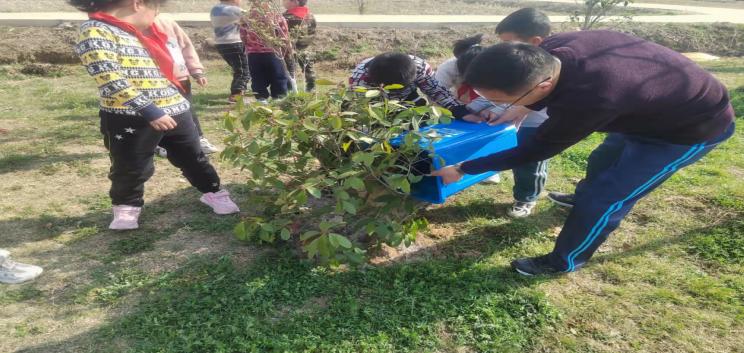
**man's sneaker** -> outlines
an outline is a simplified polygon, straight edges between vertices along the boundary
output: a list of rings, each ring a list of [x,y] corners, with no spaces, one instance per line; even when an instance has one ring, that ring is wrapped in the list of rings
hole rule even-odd
[[[483,184],[497,184],[501,182],[500,174],[496,174],[482,181]]]
[[[547,198],[554,203],[560,206],[570,208],[574,207],[575,202],[574,199],[574,194],[563,193],[555,192],[549,192]]]
[[[113,214],[114,218],[109,227],[109,229],[116,230],[129,230],[138,229],[138,219],[140,215],[141,211],[141,207],[137,207],[124,205],[120,205],[118,206],[113,206]]]
[[[229,192],[226,190],[221,190],[214,193],[206,193],[201,196],[200,201],[205,204],[211,207],[215,213],[221,215],[225,215],[237,213],[240,211],[238,206],[231,200]]]
[[[156,146],[155,150],[155,154],[163,158],[167,158],[167,151],[165,148],[158,146]]]
[[[218,152],[222,151],[221,150],[215,146],[210,143],[207,138],[203,137],[200,138],[200,143],[201,149],[204,154],[210,154]]]
[[[536,202],[525,202],[515,201],[511,209],[508,213],[509,216],[515,218],[523,218],[531,215],[532,211],[536,205]]]
[[[19,263],[10,259],[10,253],[6,250],[0,249],[0,283],[13,284],[19,284],[33,279],[39,276],[43,271],[42,267],[27,264]]]
[[[520,274],[526,276],[545,275],[560,274],[564,273],[564,271],[557,269],[550,264],[549,258],[550,254],[528,258],[523,258],[512,261],[511,267]]]

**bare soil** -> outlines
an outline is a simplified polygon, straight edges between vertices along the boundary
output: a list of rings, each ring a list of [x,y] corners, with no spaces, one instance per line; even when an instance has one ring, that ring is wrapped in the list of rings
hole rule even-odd
[[[394,50],[403,50],[426,58],[448,56],[452,42],[456,40],[475,33],[493,34],[493,29],[489,26],[459,26],[424,30],[383,28],[357,29],[320,28],[314,48],[317,60],[321,69],[350,69],[360,60],[376,53]],[[662,24],[616,23],[611,24],[612,28],[634,34],[682,52],[704,52],[721,56],[744,56],[744,26],[721,24]],[[67,64],[78,64],[79,60],[72,50],[77,36],[75,28],[22,28],[0,27],[0,64],[28,63]],[[211,28],[186,28],[203,59],[218,59],[220,55],[213,49]],[[558,25],[557,31],[571,30],[570,25]],[[486,42],[496,42],[495,36],[486,37]]]

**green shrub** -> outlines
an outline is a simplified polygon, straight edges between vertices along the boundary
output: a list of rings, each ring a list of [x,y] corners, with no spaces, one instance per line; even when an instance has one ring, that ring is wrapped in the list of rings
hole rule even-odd
[[[251,203],[257,207],[257,215],[243,219],[234,230],[240,240],[257,239],[262,242],[273,243],[276,239],[298,241],[309,257],[336,264],[342,262],[363,263],[367,246],[411,244],[420,229],[426,226],[425,220],[415,218],[418,203],[409,198],[411,185],[423,179],[416,168],[422,163],[430,166],[431,143],[438,138],[432,133],[425,134],[418,129],[422,125],[450,121],[450,113],[435,107],[406,107],[400,102],[387,99],[388,90],[399,89],[401,85],[392,85],[380,90],[355,89],[354,93],[341,86],[323,95],[301,94],[293,95],[267,106],[262,105],[238,106],[237,111],[226,117],[225,124],[229,134],[222,157],[252,174],[247,186],[256,191],[251,195]],[[396,148],[389,141],[405,132],[405,137]]]

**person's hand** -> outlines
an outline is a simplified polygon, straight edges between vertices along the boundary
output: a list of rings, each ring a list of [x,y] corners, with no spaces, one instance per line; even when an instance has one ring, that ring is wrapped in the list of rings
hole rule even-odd
[[[493,114],[487,121],[489,125],[495,125],[505,123],[511,124],[517,127],[519,127],[526,118],[531,111],[531,110],[525,107],[521,106],[515,106],[511,108],[500,114],[493,113]]]
[[[459,181],[464,175],[458,166],[448,166],[432,172],[431,171],[430,176],[441,177],[444,184],[447,185]]]
[[[176,121],[169,115],[165,115],[155,120],[150,122],[150,125],[157,131],[166,131],[174,129],[177,125]]]
[[[472,114],[468,114],[464,116],[463,115],[462,120],[472,123],[476,123],[477,124],[482,122],[486,120],[480,115]]]
[[[197,78],[195,78],[195,81],[202,87],[203,87],[207,86],[208,82],[207,77],[205,76],[200,76]]]

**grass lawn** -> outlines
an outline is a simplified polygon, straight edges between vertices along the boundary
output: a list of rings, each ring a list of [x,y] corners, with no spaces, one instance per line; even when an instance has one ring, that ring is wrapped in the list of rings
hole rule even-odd
[[[30,284],[0,287],[0,346],[3,352],[660,352],[744,352],[744,153],[744,134],[740,129],[734,137],[699,163],[682,171],[640,203],[584,270],[558,278],[521,279],[507,268],[512,257],[549,252],[567,212],[541,200],[534,217],[515,221],[504,216],[511,200],[510,172],[500,185],[474,187],[425,213],[432,226],[412,250],[389,253],[375,265],[359,271],[316,268],[297,258],[289,247],[240,244],[230,234],[237,217],[217,217],[197,202],[198,195],[166,160],[157,159],[157,172],[148,184],[141,230],[119,234],[106,230],[110,217],[107,173],[109,162],[99,136],[95,88],[80,66],[65,67],[58,77],[44,78],[20,74],[16,66],[0,66],[0,126],[11,131],[0,136],[0,247],[10,249],[18,260],[43,265],[46,273]],[[209,61],[210,87],[198,90],[195,103],[208,137],[216,143],[221,139],[220,117],[224,114],[228,73],[221,62]],[[602,140],[594,135],[552,160],[548,190],[571,191],[583,172],[589,152]],[[242,185],[247,175],[212,158],[227,188],[234,194],[245,212],[251,210],[251,195]],[[742,58],[704,64],[733,89],[744,84]],[[744,91],[734,91],[738,112],[744,111]],[[341,79],[345,72],[332,70],[329,78]]]

